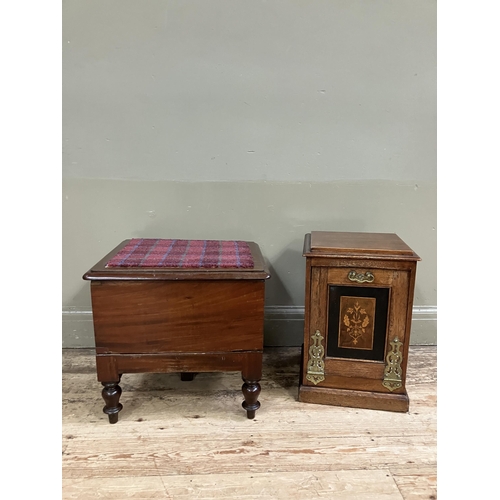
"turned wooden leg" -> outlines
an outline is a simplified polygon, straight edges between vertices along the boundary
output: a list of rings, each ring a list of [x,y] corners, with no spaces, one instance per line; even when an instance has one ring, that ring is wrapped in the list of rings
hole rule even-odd
[[[254,419],[256,410],[260,408],[260,403],[258,399],[261,389],[259,382],[262,376],[262,357],[263,355],[261,351],[257,351],[247,354],[242,367],[242,379],[244,382],[242,389],[244,399],[242,406],[247,412],[247,419]]]
[[[191,372],[182,372],[181,375],[181,381],[191,381],[195,378],[194,377],[195,374]]]
[[[122,410],[123,406],[119,401],[122,391],[121,387],[118,384],[118,382],[101,382],[104,387],[102,391],[102,396],[106,404],[102,411],[108,415],[109,423],[113,424],[118,422],[118,413]]]
[[[244,378],[244,383],[242,389],[243,395],[245,399],[242,404],[242,406],[247,412],[247,418],[251,419],[255,418],[255,414],[256,410],[260,408],[260,402],[258,401],[258,397],[261,391],[261,387],[258,381],[246,380]]]

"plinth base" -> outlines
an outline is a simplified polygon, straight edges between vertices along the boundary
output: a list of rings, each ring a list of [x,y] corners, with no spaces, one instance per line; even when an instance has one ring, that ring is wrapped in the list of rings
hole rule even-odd
[[[299,387],[299,396],[298,398],[300,402],[338,406],[401,412],[407,412],[409,409],[409,398],[406,392],[395,394],[339,389],[331,388],[306,386],[301,384]]]

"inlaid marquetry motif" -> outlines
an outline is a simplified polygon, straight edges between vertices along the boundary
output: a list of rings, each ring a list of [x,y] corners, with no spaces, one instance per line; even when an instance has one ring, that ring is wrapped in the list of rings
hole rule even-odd
[[[338,347],[343,348],[350,348],[366,350],[373,350],[374,334],[376,299],[371,297],[362,297],[340,296],[340,303],[339,332],[338,343]]]
[[[391,391],[396,389],[402,387],[402,367],[401,369],[402,355],[400,349],[403,344],[397,337],[390,341],[391,349],[387,355],[386,360],[386,366],[384,372],[384,377],[382,385]]]
[[[324,375],[325,371],[324,358],[325,351],[321,341],[325,338],[321,334],[317,329],[311,337],[312,343],[309,349],[309,360],[307,366],[307,370],[306,379],[312,382],[316,385],[325,379]]]

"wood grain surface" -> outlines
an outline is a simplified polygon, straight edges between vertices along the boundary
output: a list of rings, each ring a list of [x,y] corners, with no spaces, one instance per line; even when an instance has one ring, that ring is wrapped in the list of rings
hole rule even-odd
[[[393,233],[342,232],[316,231],[311,231],[310,246],[311,252],[325,252],[333,255],[346,253],[368,254],[374,254],[389,255],[398,254],[405,255],[409,257],[419,258],[407,244],[397,235]]]
[[[70,499],[157,499],[303,499],[326,498],[379,499],[436,499],[436,348],[411,346],[410,351],[406,386],[411,402],[408,414],[302,403],[297,400],[299,376],[300,348],[269,348],[264,350],[261,407],[252,421],[241,417],[241,376],[237,372],[197,374],[191,382],[181,381],[180,374],[124,374],[122,380],[124,408],[116,425],[108,425],[95,372],[95,354],[93,350],[63,350],[62,407],[63,499]]]
[[[262,350],[264,306],[264,281],[225,280],[221,281],[117,281],[111,282],[92,282],[92,304],[96,347],[99,354],[111,353],[126,354],[164,352],[206,352],[252,350]]]

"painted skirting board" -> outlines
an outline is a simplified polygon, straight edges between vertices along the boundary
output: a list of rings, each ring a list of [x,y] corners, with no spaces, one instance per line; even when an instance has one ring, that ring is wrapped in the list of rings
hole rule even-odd
[[[265,311],[265,329],[264,342],[265,346],[301,346],[303,339],[304,307],[298,306],[266,306]],[[67,307],[62,309],[62,348],[88,348],[95,347],[93,333],[92,313],[91,309],[79,309],[72,307]],[[412,316],[412,328],[410,345],[437,345],[437,306],[414,306]]]

